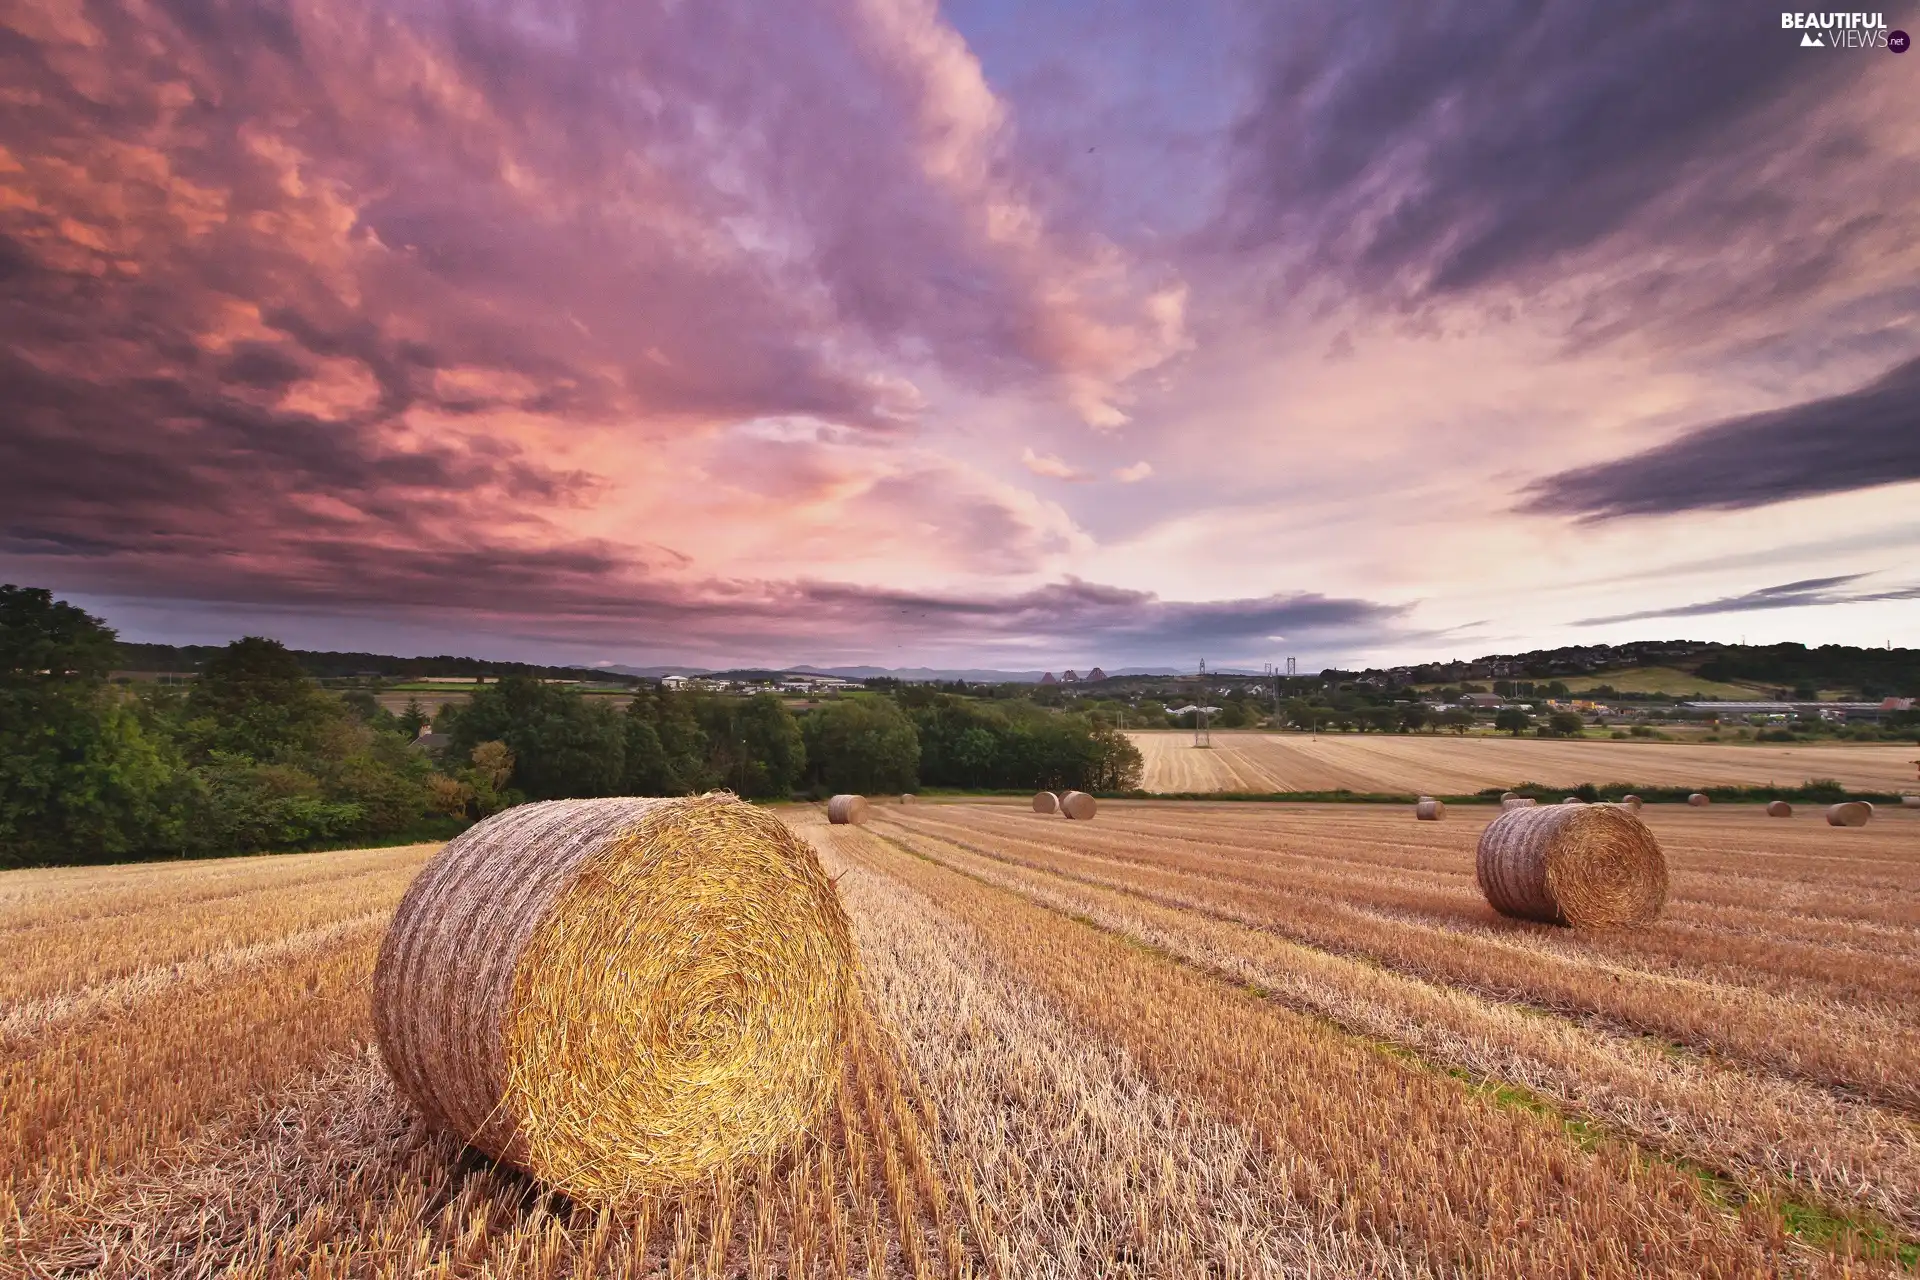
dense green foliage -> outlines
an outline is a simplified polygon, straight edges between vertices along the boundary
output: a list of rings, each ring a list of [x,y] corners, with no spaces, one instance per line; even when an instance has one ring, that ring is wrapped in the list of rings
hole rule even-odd
[[[282,645],[252,636],[215,653],[187,697],[159,687],[135,695],[105,680],[117,649],[111,628],[42,591],[0,586],[0,866],[232,853],[391,837],[420,827],[430,811],[432,763],[364,704],[350,705],[315,687]]]
[[[915,727],[896,701],[878,696],[866,696],[829,703],[812,711],[804,722],[804,737],[814,779],[827,791],[872,794],[913,790],[920,774],[921,750]]]
[[[919,775],[927,785],[963,788],[1018,789],[1075,789],[1106,792],[1129,790],[1139,785],[1143,761],[1133,744],[1096,714],[1048,714],[1020,704],[978,703],[939,693],[917,697],[910,716],[919,736]]]

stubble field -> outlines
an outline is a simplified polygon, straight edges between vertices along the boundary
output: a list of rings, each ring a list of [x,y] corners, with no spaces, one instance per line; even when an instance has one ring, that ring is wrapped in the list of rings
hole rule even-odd
[[[1113,803],[1084,825],[991,803],[880,806],[867,828],[828,827],[816,808],[783,810],[836,876],[862,948],[869,1016],[847,1053],[838,1104],[820,1131],[787,1156],[682,1196],[603,1216],[559,1202],[419,1127],[370,1052],[366,986],[385,917],[431,847],[189,864],[0,874],[0,935],[12,960],[0,984],[0,1269],[40,1276],[714,1276],[1835,1275],[1899,1270],[1920,1227],[1920,814],[1885,813],[1860,831],[1765,818],[1749,807],[1647,810],[1672,865],[1674,901],[1656,928],[1600,937],[1499,920],[1474,890],[1471,848],[1490,811],[1419,824],[1398,807]]]
[[[1460,794],[1529,782],[1571,788],[1582,783],[1621,782],[1644,786],[1798,786],[1810,779],[1832,778],[1853,789],[1875,792],[1920,791],[1920,747],[1912,743],[1788,745],[1479,737],[1444,734],[1278,734],[1236,731],[1211,733],[1211,748],[1194,748],[1192,731],[1128,732],[1145,759],[1142,789],[1156,793],[1323,791]]]

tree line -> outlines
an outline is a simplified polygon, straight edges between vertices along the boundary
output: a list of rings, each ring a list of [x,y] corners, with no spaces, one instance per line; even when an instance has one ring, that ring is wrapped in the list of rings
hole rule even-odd
[[[923,786],[1124,790],[1138,786],[1142,761],[1130,742],[1102,717],[1049,712],[1019,703],[1001,707],[914,687],[836,698],[797,715],[775,695],[734,697],[642,687],[630,699],[599,697],[516,673],[476,687],[466,706],[441,708],[427,751],[414,742],[420,716],[396,717],[364,690],[336,696],[317,685],[294,653],[270,638],[246,637],[209,654],[188,686],[116,686],[107,679],[121,651],[111,627],[44,590],[0,585],[0,867],[270,851],[450,835],[464,824],[522,801],[605,795],[677,795],[724,788],[755,800],[848,791],[879,795]]]

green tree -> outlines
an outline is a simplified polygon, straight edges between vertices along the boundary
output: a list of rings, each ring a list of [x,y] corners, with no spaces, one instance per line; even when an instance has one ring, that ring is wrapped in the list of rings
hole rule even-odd
[[[1463,708],[1451,708],[1441,714],[1439,721],[1441,725],[1453,731],[1459,736],[1464,736],[1473,726],[1475,718],[1471,711]]]
[[[866,794],[905,791],[916,787],[920,763],[920,742],[914,725],[893,700],[871,696],[830,701],[809,713],[802,723],[806,757],[819,781],[830,790]]]
[[[314,751],[326,729],[344,715],[344,707],[322,691],[282,643],[262,637],[246,637],[231,643],[207,661],[188,695],[187,708],[201,759],[217,751],[265,762],[291,758]]]
[[[1579,714],[1571,711],[1555,711],[1548,716],[1547,727],[1553,736],[1579,736],[1584,732],[1585,723]]]
[[[104,682],[116,652],[114,632],[99,620],[43,590],[0,585],[0,866],[104,860],[180,849],[184,836],[184,805],[192,789],[178,753],[137,703],[119,694]]]
[[[117,653],[117,635],[111,628],[76,606],[54,599],[48,590],[0,584],[0,684],[15,687],[46,687],[69,684],[91,687],[105,680]]]
[[[807,759],[803,736],[793,715],[776,695],[760,693],[742,701],[711,699],[699,717],[710,744],[708,764],[726,786],[745,798],[786,798],[803,775]]]
[[[410,696],[401,714],[397,718],[398,728],[411,739],[418,737],[423,728],[431,721],[417,696]]]
[[[625,773],[626,727],[618,713],[601,703],[590,703],[576,690],[526,676],[510,675],[476,690],[449,730],[452,752],[467,759],[482,742],[502,741],[514,756],[513,785],[534,800],[619,794]]]
[[[1494,720],[1495,730],[1511,732],[1516,737],[1532,726],[1532,717],[1525,711],[1517,707],[1504,707],[1497,711]]]
[[[1416,701],[1401,708],[1399,716],[1400,728],[1405,732],[1416,732],[1429,723],[1429,713],[1427,708]]]

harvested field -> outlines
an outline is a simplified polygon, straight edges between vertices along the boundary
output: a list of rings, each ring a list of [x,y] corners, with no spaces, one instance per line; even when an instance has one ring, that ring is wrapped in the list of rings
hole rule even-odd
[[[1651,929],[1590,935],[1496,917],[1474,888],[1473,841],[1497,809],[1460,808],[1443,823],[1416,823],[1403,807],[1103,802],[1095,823],[1048,820],[1021,801],[876,806],[866,826],[829,826],[818,808],[780,811],[834,875],[861,950],[866,995],[826,1119],[799,1146],[697,1188],[597,1214],[554,1197],[421,1124],[372,1051],[366,986],[385,919],[430,848],[0,875],[0,935],[23,960],[0,979],[0,1273],[42,1276],[974,1276],[1869,1275],[1896,1269],[1920,1221],[1920,812],[1883,812],[1864,830],[1768,820],[1748,806],[1646,811],[1669,859],[1668,912]]]
[[[1915,748],[1910,744],[1790,745],[1567,740],[1416,734],[1359,734],[1311,735],[1213,731],[1211,748],[1193,748],[1191,732],[1129,732],[1145,761],[1143,789],[1158,793],[1324,791],[1460,794],[1530,782],[1558,789],[1617,782],[1649,786],[1797,786],[1810,779],[1831,778],[1860,791],[1893,792],[1915,788]]]

